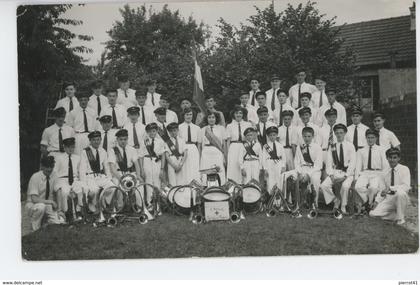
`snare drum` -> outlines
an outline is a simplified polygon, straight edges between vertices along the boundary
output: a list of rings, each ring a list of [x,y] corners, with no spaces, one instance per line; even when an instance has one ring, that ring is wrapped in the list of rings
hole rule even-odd
[[[205,218],[206,221],[223,220],[229,220],[230,215],[231,201],[231,195],[219,187],[209,187],[202,196],[204,204],[204,208]]]
[[[192,206],[196,205],[196,200],[197,190],[190,186],[177,186],[170,189],[168,193],[168,200],[172,207],[175,213],[183,215],[189,215],[191,211]]]
[[[229,201],[231,196],[230,195],[229,193],[218,187],[209,187],[205,192],[202,197],[205,202],[216,202]]]
[[[245,212],[252,213],[254,213],[259,212],[262,206],[262,193],[259,187],[253,184],[247,184],[242,187],[243,208]]]

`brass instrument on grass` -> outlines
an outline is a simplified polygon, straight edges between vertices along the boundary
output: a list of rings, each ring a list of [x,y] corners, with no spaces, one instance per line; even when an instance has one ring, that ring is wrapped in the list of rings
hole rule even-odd
[[[310,188],[311,190],[309,194],[310,196],[311,205],[311,209],[308,214],[307,217],[310,219],[315,219],[318,215],[318,210],[316,206],[316,203],[315,199],[316,195],[315,190],[313,185],[311,183]]]
[[[242,197],[242,191],[241,187],[237,184],[235,184],[232,194],[232,211],[230,214],[230,221],[233,223],[239,223],[241,220],[241,213],[240,209],[238,212],[238,204],[237,206],[238,201],[236,201]]]
[[[129,174],[125,174],[121,177],[119,182],[122,189],[123,190],[127,192],[133,190],[137,183],[137,179],[135,176],[135,175],[128,173]]]
[[[273,188],[273,192],[271,196],[270,196],[268,201],[266,205],[266,216],[269,217],[273,217],[277,214],[277,210],[275,208],[274,201],[275,203],[277,192],[278,194],[279,188],[275,185]]]

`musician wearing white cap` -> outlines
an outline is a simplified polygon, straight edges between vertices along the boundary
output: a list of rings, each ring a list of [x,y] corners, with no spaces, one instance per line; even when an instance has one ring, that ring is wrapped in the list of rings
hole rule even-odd
[[[399,164],[401,154],[399,148],[391,148],[386,151],[386,156],[390,166],[383,172],[382,176],[385,183],[385,187],[382,191],[378,193],[375,199],[374,209],[369,214],[373,217],[381,217],[382,219],[396,221],[396,223],[400,225],[405,223],[405,216],[410,199],[408,193],[411,187],[410,181],[411,177],[409,167]]]
[[[389,165],[386,158],[384,149],[376,144],[378,133],[376,130],[368,129],[365,134],[368,146],[362,149],[360,149],[357,153],[355,175],[356,184],[355,185],[355,189],[360,197],[364,205],[365,209],[369,209],[373,204],[374,198],[376,195],[383,187],[382,173]]]
[[[84,149],[81,154],[80,171],[80,179],[84,186],[83,185],[87,199],[89,209],[92,213],[97,211],[98,195],[101,188],[105,189],[115,185],[111,180],[112,176],[109,168],[106,151],[101,146],[101,132],[97,131],[94,131],[88,134],[90,145]]]
[[[353,144],[345,140],[345,136],[348,128],[342,124],[336,124],[333,129],[337,139],[337,142],[332,144],[329,149],[327,154],[326,171],[327,176],[322,183],[320,187],[323,193],[326,204],[334,203],[334,211],[339,212],[334,216],[339,219],[342,218],[342,213],[346,213],[346,208],[348,197],[348,193],[354,178],[354,174],[356,163],[356,153]],[[333,191],[334,185],[339,187],[338,193],[334,193]]]
[[[35,231],[39,229],[42,225],[42,221],[46,220],[47,224],[59,224],[64,222],[64,219],[57,214],[57,205],[53,198],[53,186],[56,178],[53,173],[54,163],[55,165],[54,157],[50,156],[41,158],[41,170],[33,174],[28,182],[27,201],[25,206],[28,211],[29,216],[32,228]]]

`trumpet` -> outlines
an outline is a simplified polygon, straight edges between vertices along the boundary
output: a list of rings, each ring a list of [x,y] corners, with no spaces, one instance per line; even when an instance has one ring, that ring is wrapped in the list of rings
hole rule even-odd
[[[242,195],[240,194],[241,190],[241,189],[238,185],[235,185],[233,190],[232,197],[233,207],[232,212],[230,215],[230,221],[233,223],[238,223],[240,222],[242,218],[241,211],[238,211],[237,208],[238,208],[236,204],[238,203],[237,201]]]
[[[311,209],[307,215],[309,219],[315,219],[318,215],[318,210],[316,206],[316,200],[315,202],[316,196],[315,190],[313,185],[311,183],[310,188],[311,190],[309,194],[310,196],[311,205]]]

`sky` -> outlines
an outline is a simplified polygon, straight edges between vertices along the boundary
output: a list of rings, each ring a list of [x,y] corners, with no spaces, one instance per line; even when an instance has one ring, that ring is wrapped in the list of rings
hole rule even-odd
[[[219,31],[215,26],[219,18],[224,18],[227,22],[236,25],[241,23],[246,23],[247,18],[255,13],[254,5],[263,9],[269,5],[272,1],[211,1],[181,2],[174,0],[168,0],[164,2],[162,1],[131,2],[127,3],[133,8],[141,6],[145,4],[159,11],[166,2],[171,10],[179,10],[180,14],[186,18],[191,16],[198,22],[202,21],[210,27],[213,37],[217,36]],[[94,37],[92,41],[82,43],[86,46],[93,49],[93,53],[83,55],[89,65],[95,65],[99,59],[101,54],[105,48],[105,42],[109,39],[107,31],[111,29],[114,22],[122,19],[119,11],[127,2],[115,2],[89,3],[86,0],[87,5],[83,6],[75,5],[62,16],[66,18],[82,20],[84,25],[74,27],[72,26],[68,27],[73,33],[90,35]],[[328,19],[337,15],[336,24],[352,23],[399,16],[409,14],[409,8],[412,4],[413,0],[317,0],[317,6],[321,13],[325,14]],[[275,9],[278,13],[285,9],[288,3],[295,6],[301,3],[306,3],[308,0],[274,0]],[[72,45],[77,45],[81,43],[75,40]]]

